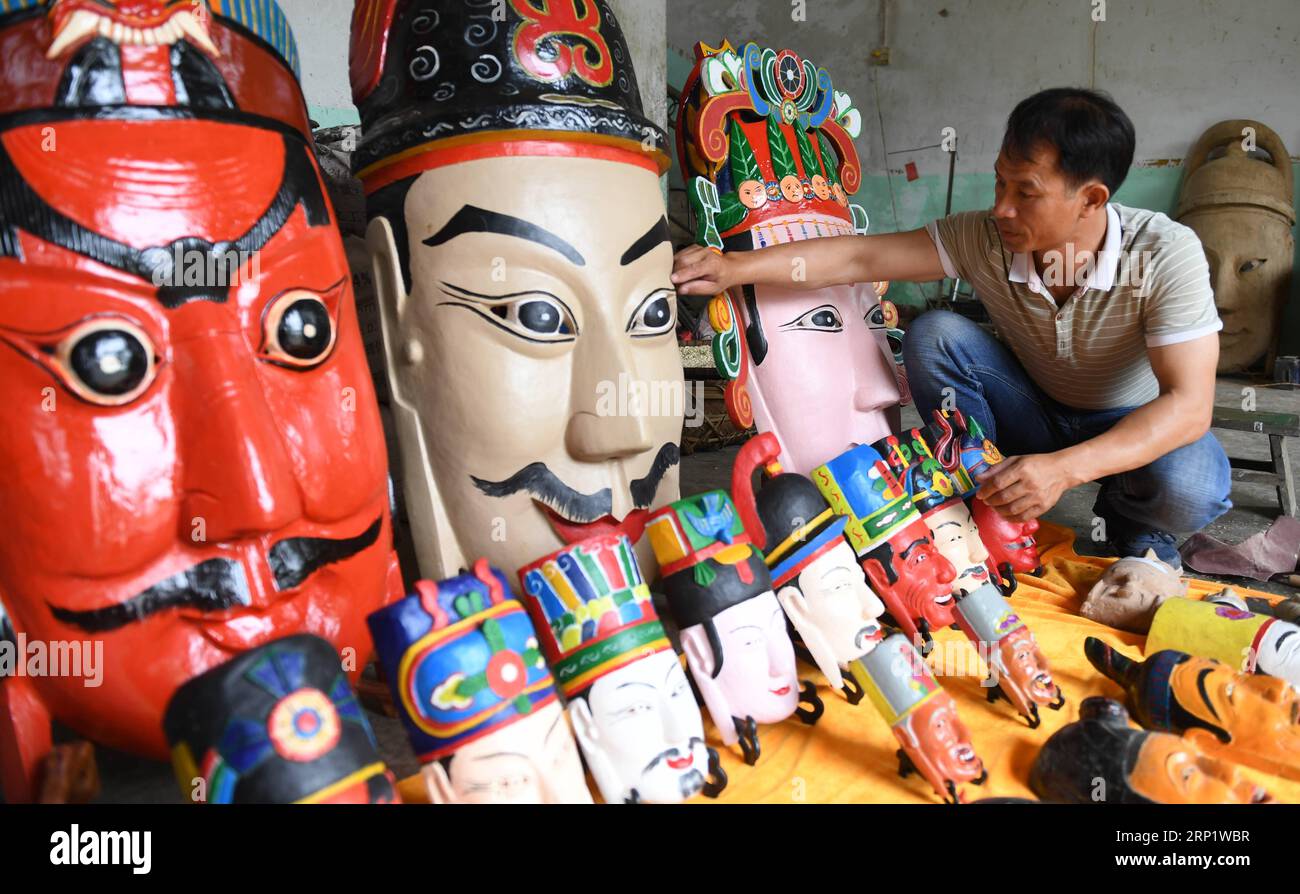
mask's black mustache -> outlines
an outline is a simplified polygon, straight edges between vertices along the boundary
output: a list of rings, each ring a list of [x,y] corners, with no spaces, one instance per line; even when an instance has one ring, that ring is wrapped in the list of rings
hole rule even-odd
[[[51,605],[50,609],[56,619],[91,633],[109,632],[169,608],[187,607],[206,612],[217,612],[251,604],[251,597],[242,565],[230,559],[212,558],[163,580],[125,602],[87,611],[75,611]],[[311,538],[293,538],[279,542],[271,549],[268,560],[278,590],[291,589],[298,586],[323,566],[346,559],[374,544],[380,532],[382,519],[377,519],[368,529],[356,537],[345,539]]]
[[[517,492],[524,491],[547,505],[566,519],[579,523],[589,523],[612,513],[612,493],[608,487],[593,494],[583,494],[566,485],[539,460],[530,464],[503,481],[493,482],[471,476],[472,481],[484,494],[494,497],[507,497]]]
[[[476,487],[487,496],[507,497],[522,490],[549,506],[566,519],[579,523],[589,523],[612,513],[612,496],[609,487],[592,494],[583,494],[566,485],[541,461],[530,464],[505,480],[494,482],[470,476]],[[668,471],[680,463],[680,451],[675,443],[667,443],[660,448],[646,476],[631,482],[629,488],[635,508],[646,509],[652,505],[659,485]]]
[[[669,470],[680,463],[680,453],[678,445],[674,443],[666,443],[659,450],[646,476],[631,482],[630,493],[637,508],[646,509],[652,505],[659,485]]]
[[[682,750],[674,747],[658,754],[647,764],[642,773],[646,775],[662,762],[670,759],[687,756],[691,755],[697,745],[701,746],[705,744],[703,739],[698,737],[690,737],[687,742],[685,753],[683,754]]]
[[[220,611],[251,603],[251,598],[242,566],[237,562],[223,558],[213,558],[163,580],[124,602],[89,611],[75,611],[51,605],[50,609],[56,619],[91,633],[102,633],[112,631],[166,609],[177,607],[191,607],[206,611]]]
[[[295,588],[300,585],[313,573],[326,565],[344,560],[374,544],[380,534],[382,518],[378,518],[364,532],[352,538],[340,539],[301,537],[281,541],[273,546],[268,557],[268,563],[274,575],[276,588],[281,591]]]

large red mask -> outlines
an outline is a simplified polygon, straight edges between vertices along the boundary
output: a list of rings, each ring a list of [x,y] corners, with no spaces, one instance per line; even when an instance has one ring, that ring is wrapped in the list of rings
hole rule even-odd
[[[218,17],[199,22],[216,54],[197,39],[160,46],[116,45],[92,31],[54,54],[91,70],[99,91],[59,97],[0,131],[0,389],[6,416],[0,435],[0,513],[8,522],[0,547],[0,594],[15,632],[30,641],[102,642],[101,687],[85,688],[83,678],[50,676],[7,680],[1,700],[17,749],[1,748],[9,797],[20,797],[48,746],[50,715],[99,742],[156,757],[167,755],[160,719],[169,696],[186,680],[242,651],[300,631],[320,636],[353,661],[354,680],[370,652],[364,617],[401,593],[390,533],[383,435],[360,339],[346,259],[302,123],[301,95],[286,63]],[[26,16],[0,37],[8,45],[24,35],[44,53],[59,9],[47,21]],[[28,66],[0,61],[0,77],[19,99],[41,100]],[[104,6],[105,16],[130,17]]]
[[[928,631],[949,626],[955,622],[952,583],[956,577],[956,571],[951,563],[941,555],[931,540],[928,528],[923,520],[919,519],[901,530],[863,560],[862,566],[874,590],[882,599],[904,631],[915,638],[918,630],[923,639],[929,640]]]
[[[1040,569],[1041,563],[1034,535],[1040,525],[1036,519],[1025,522],[1013,522],[1006,519],[981,499],[977,497],[970,500],[971,512],[992,562],[1004,578],[1010,577],[1008,571],[1019,573],[1035,573]]]

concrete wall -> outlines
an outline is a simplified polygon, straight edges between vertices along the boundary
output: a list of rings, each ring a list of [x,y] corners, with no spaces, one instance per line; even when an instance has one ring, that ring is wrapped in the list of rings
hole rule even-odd
[[[874,232],[914,228],[943,213],[948,159],[940,149],[918,149],[939,143],[944,126],[956,129],[959,148],[953,200],[954,210],[988,207],[993,199],[992,167],[1006,117],[1017,100],[1048,86],[1081,85],[1107,89],[1133,118],[1138,130],[1137,162],[1116,201],[1169,212],[1177,199],[1183,155],[1205,127],[1226,118],[1256,118],[1277,129],[1294,158],[1300,154],[1300,4],[1293,0],[932,0],[752,0],[730,4],[669,0],[668,36],[670,68],[678,85],[698,39],[716,45],[724,36],[737,46],[746,41],[795,49],[829,71],[837,89],[847,91],[863,114],[864,126],[856,145],[863,162],[864,183],[857,200],[869,211]],[[868,54],[881,41],[882,7],[891,62],[886,66],[868,65]],[[890,291],[893,299],[918,303],[923,293],[914,287]],[[915,162],[919,178],[909,183],[904,173],[907,162]],[[1293,283],[1292,311],[1297,311],[1300,279]],[[1291,325],[1300,337],[1300,314],[1292,314]],[[1094,23],[1094,9],[1105,16]]]
[[[303,86],[312,118],[322,127],[360,122],[350,96],[347,67],[349,31],[353,5],[352,0],[278,0],[291,22],[300,51]],[[633,56],[643,100],[652,119],[663,125],[666,111],[666,61],[665,44],[666,0],[610,0]]]

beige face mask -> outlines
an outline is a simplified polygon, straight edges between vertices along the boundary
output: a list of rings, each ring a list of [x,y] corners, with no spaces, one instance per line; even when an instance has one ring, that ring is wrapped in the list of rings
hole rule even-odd
[[[1280,137],[1264,124],[1246,119],[1216,123],[1200,137],[1185,160],[1186,171],[1175,219],[1193,229],[1203,243],[1211,273],[1211,283],[1221,320],[1219,372],[1229,372],[1248,368],[1274,351],[1283,308],[1287,300],[1294,257],[1292,188],[1293,176],[1289,154]]]
[[[684,414],[683,376],[675,338],[676,298],[670,280],[672,259],[658,177],[638,165],[592,158],[502,157],[473,160],[425,171],[413,182],[405,202],[412,286],[406,294],[390,224],[379,217],[367,232],[379,298],[388,371],[394,395],[403,484],[421,575],[438,580],[482,557],[511,574],[530,561],[622,522],[632,541],[640,540],[643,513],[678,499],[678,449]]]

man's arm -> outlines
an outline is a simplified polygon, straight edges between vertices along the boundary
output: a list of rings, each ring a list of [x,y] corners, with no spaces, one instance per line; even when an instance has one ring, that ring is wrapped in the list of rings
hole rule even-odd
[[[775,285],[808,290],[843,284],[883,281],[931,281],[944,278],[945,274],[935,243],[924,228],[902,233],[821,238],[770,246],[759,250],[721,253],[699,246],[689,246],[676,254],[672,279],[679,294],[713,295],[737,284]]]
[[[980,479],[980,496],[1009,520],[1022,521],[1038,517],[1052,508],[1065,490],[1084,483],[1144,466],[1171,451],[1196,441],[1209,430],[1212,419],[1219,346],[1216,332],[1184,342],[1146,349],[1161,392],[1154,401],[1133,411],[1104,434],[1054,453],[1011,458]]]

